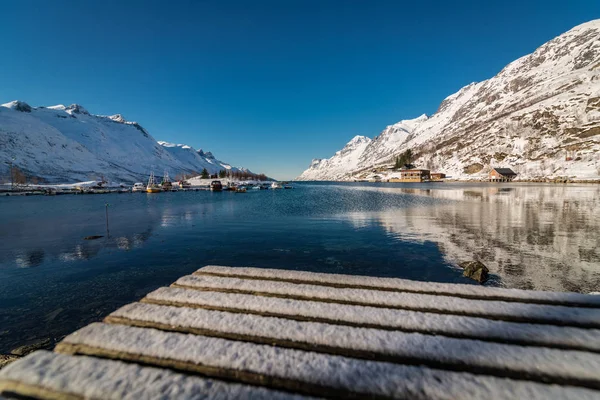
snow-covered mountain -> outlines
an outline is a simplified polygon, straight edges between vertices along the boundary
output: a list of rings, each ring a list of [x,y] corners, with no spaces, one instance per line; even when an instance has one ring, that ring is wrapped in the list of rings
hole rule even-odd
[[[470,84],[444,100],[432,117],[423,116],[389,126],[360,151],[357,162],[353,159],[345,165],[337,153],[331,159],[314,162],[297,180],[348,180],[366,174],[375,168],[391,165],[395,156],[408,149],[412,149],[417,166],[447,173],[453,177],[466,179],[486,176],[491,167],[511,167],[523,178],[552,177],[567,177],[583,179],[596,179],[600,177],[600,20],[595,20],[576,27],[541,46],[534,52],[511,63],[493,78],[482,82]],[[335,162],[336,170],[329,170],[329,162]]]
[[[319,180],[321,176],[321,171],[326,171],[331,178],[329,179],[340,179],[344,177],[349,169],[355,169],[358,165],[360,158],[365,150],[371,142],[370,138],[363,136],[355,136],[343,149],[339,151],[332,157],[328,159],[314,159],[309,168],[297,179],[308,180]]]
[[[92,115],[82,106],[75,104],[67,107],[60,105],[49,107],[32,107],[20,100],[0,105],[0,175],[6,175],[7,163],[11,161],[28,176],[42,178],[50,182],[66,182],[95,179],[102,177],[117,181],[137,181],[147,177],[151,170],[161,176],[166,169],[173,176],[182,173],[200,172],[204,167],[212,174],[224,169],[239,170],[214,158],[211,153],[198,152],[189,146],[156,141],[139,123],[127,121],[121,114],[109,116]]]

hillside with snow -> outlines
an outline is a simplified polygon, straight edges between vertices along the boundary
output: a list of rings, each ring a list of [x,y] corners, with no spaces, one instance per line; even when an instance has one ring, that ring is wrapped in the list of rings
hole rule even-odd
[[[314,159],[309,167],[302,175],[303,180],[320,180],[321,171],[327,171],[329,176],[334,180],[343,178],[349,169],[353,169],[357,168],[362,154],[372,141],[366,136],[355,136],[343,149],[337,152],[334,156],[329,159]]]
[[[509,64],[493,78],[469,85],[443,100],[435,114],[430,117],[424,115],[412,120],[405,120],[387,127],[364,148],[357,149],[341,158],[338,153],[328,160],[313,160],[309,168],[299,176],[297,180],[349,180],[365,177],[374,170],[391,166],[395,157],[407,149],[412,149],[417,167],[444,172],[456,179],[479,179],[486,177],[491,167],[510,167],[518,173],[520,179],[554,178],[587,179],[600,179],[600,20],[595,20],[576,27],[541,46],[531,54],[524,56]]]
[[[40,178],[50,182],[68,182],[98,179],[103,176],[109,180],[132,182],[146,179],[151,170],[161,176],[165,170],[171,175],[198,173],[205,168],[212,174],[222,170],[240,170],[220,161],[212,155],[185,145],[156,141],[139,123],[128,121],[120,114],[109,116],[92,115],[81,105],[41,107],[32,107],[20,100],[0,105],[0,176],[8,176],[8,163],[12,161],[26,176]]]

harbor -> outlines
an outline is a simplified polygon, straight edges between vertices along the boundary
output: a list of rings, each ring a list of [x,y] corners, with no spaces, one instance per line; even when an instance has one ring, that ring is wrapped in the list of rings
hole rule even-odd
[[[166,172],[160,182],[152,172],[147,183],[138,182],[133,184],[117,183],[110,183],[104,180],[83,182],[70,184],[56,184],[50,185],[34,184],[8,184],[0,185],[0,196],[20,196],[86,194],[161,193],[166,192],[207,191],[222,191],[243,192],[254,189],[258,190],[279,189],[293,189],[292,185],[287,182],[248,180],[237,180],[226,178],[221,180],[209,179],[204,179],[200,177],[193,178],[188,180],[184,179],[172,182]]]

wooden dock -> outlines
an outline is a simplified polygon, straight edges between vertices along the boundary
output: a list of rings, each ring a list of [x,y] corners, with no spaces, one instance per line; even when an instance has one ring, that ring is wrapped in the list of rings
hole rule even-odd
[[[0,370],[0,397],[27,397],[51,399],[242,398],[290,399],[296,398],[456,399],[600,399],[600,296],[565,293],[539,292],[355,276],[267,269],[208,266],[110,314],[102,323],[93,323],[66,337],[52,352],[38,351]]]

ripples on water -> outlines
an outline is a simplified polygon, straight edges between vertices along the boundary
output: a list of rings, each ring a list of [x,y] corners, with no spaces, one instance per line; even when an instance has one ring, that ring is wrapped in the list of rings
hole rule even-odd
[[[489,284],[528,289],[587,292],[600,290],[600,185],[505,185],[443,184],[297,184],[295,190],[251,191],[245,194],[203,192],[41,197],[0,197],[0,353],[24,342],[44,337],[56,338],[105,315],[119,306],[139,298],[149,291],[207,264],[280,268],[393,277],[443,282],[473,283],[461,277],[456,265],[463,260],[478,259],[487,264],[494,275]],[[110,237],[92,241],[81,240],[87,235],[105,235],[105,202],[110,203]]]

